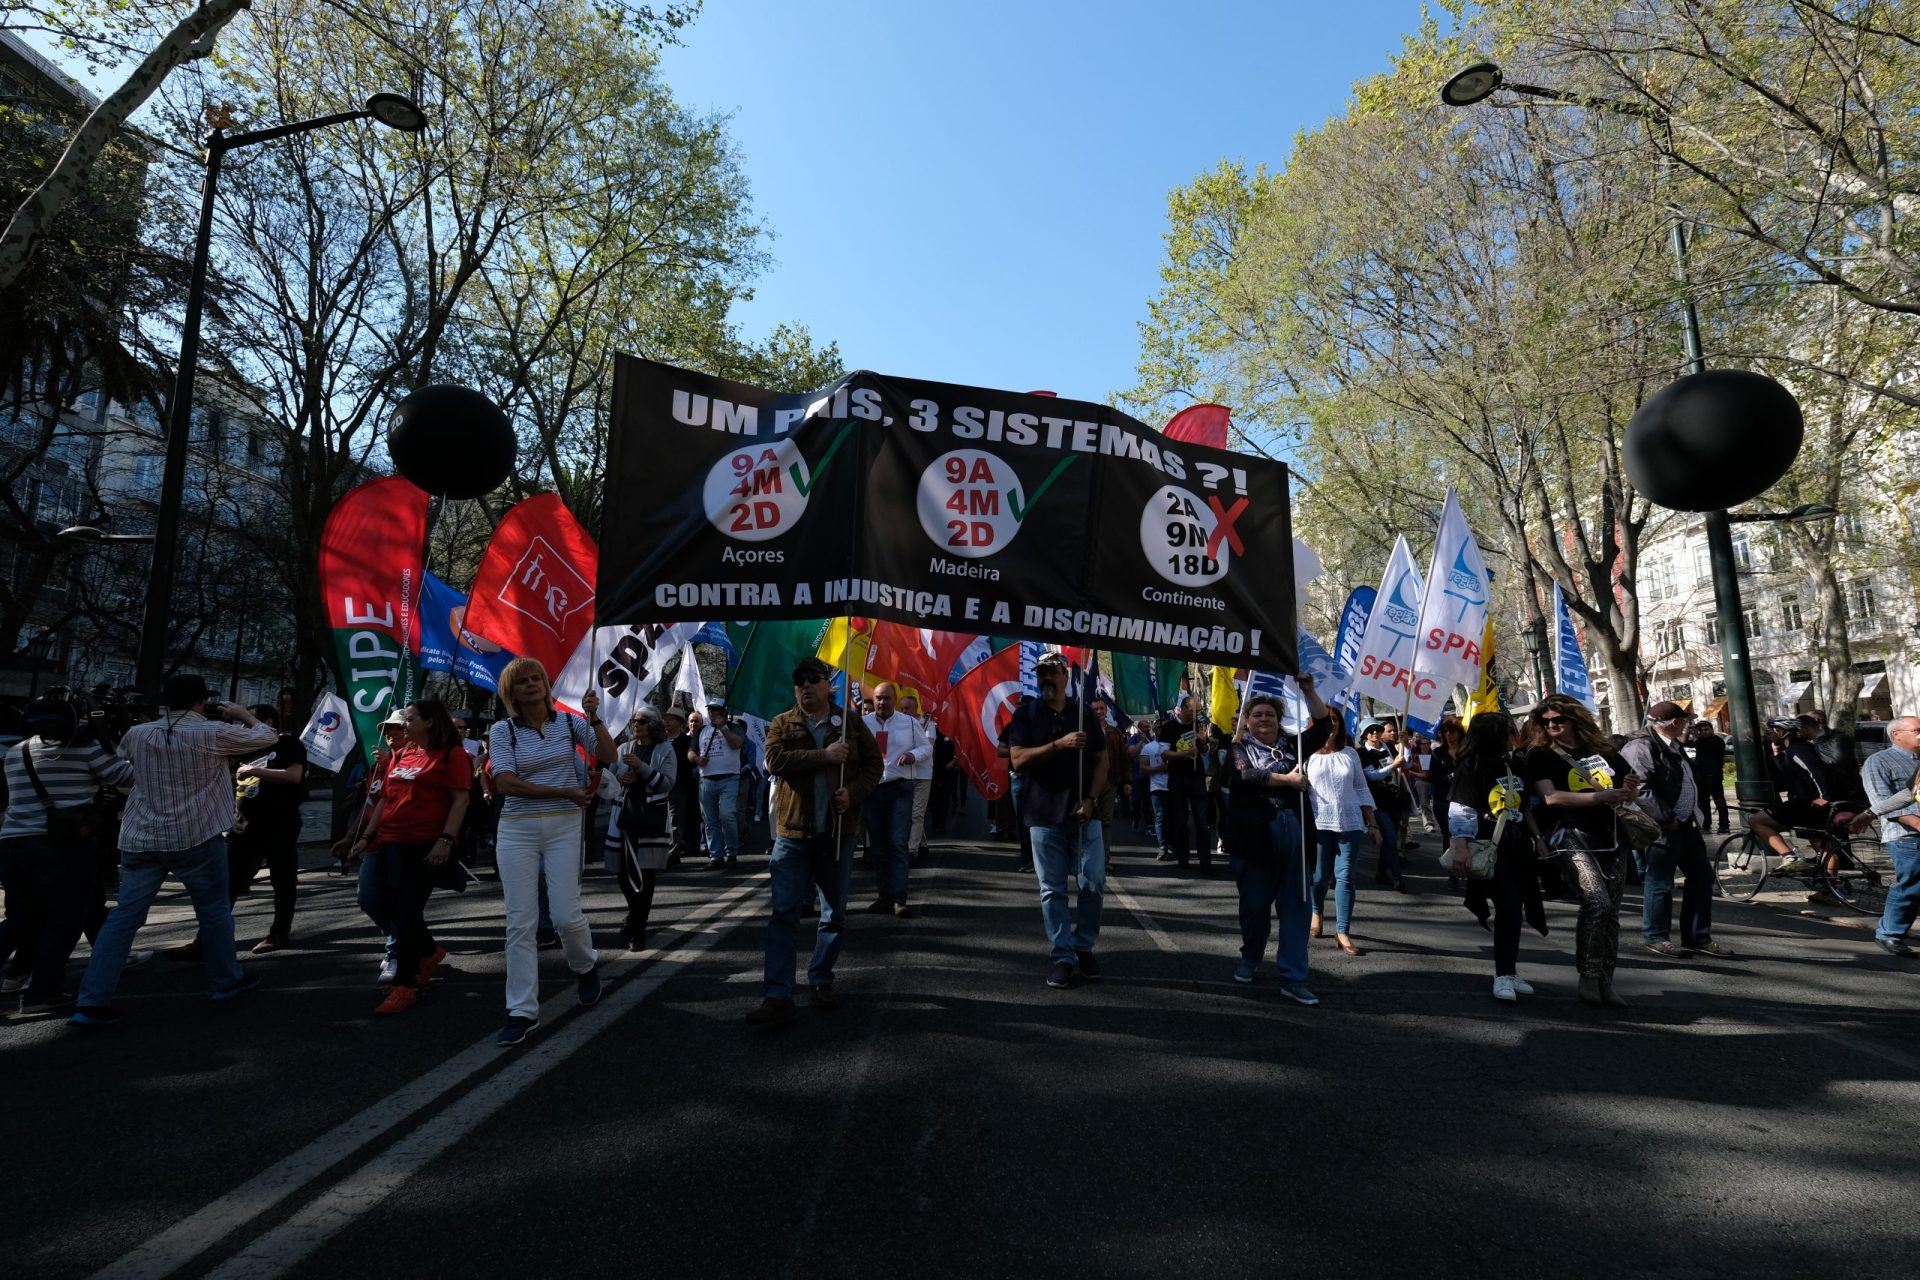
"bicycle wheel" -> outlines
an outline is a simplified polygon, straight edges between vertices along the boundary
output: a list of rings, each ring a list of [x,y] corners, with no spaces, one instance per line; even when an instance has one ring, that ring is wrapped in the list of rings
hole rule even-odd
[[[1765,848],[1749,831],[1732,834],[1720,843],[1714,854],[1715,875],[1725,895],[1738,901],[1750,901],[1757,895],[1768,874]]]
[[[1862,914],[1878,917],[1883,914],[1892,878],[1890,865],[1881,868],[1881,847],[1877,841],[1850,840],[1834,845],[1839,865],[1824,878],[1831,893],[1846,906]]]

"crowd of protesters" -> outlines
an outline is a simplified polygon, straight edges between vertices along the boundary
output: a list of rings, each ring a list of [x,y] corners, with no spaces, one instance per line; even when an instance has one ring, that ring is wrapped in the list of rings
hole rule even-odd
[[[1355,890],[1370,855],[1375,886],[1404,894],[1419,829],[1466,908],[1493,936],[1493,997],[1510,1003],[1534,990],[1517,970],[1522,926],[1547,934],[1546,896],[1559,891],[1578,902],[1572,957],[1578,999],[1601,1008],[1627,1004],[1615,981],[1624,885],[1642,881],[1642,945],[1661,957],[1732,957],[1713,932],[1714,871],[1704,844],[1716,813],[1725,832],[1724,739],[1673,701],[1650,706],[1643,732],[1614,740],[1577,699],[1552,694],[1518,717],[1488,710],[1420,737],[1392,720],[1364,719],[1350,742],[1345,715],[1300,679],[1296,732],[1281,731],[1289,709],[1270,696],[1248,698],[1231,733],[1210,726],[1189,697],[1162,719],[1118,724],[1106,698],[1081,699],[1079,673],[1050,651],[1034,666],[1039,695],[1019,702],[1001,738],[1013,785],[995,834],[1019,841],[1020,867],[1037,885],[1050,988],[1094,981],[1115,823],[1152,835],[1158,860],[1207,877],[1222,862],[1236,882],[1241,948],[1231,979],[1252,984],[1270,957],[1283,998],[1312,1007],[1310,959],[1317,938],[1359,958],[1366,911]],[[357,901],[383,943],[377,1016],[415,1008],[447,955],[429,921],[434,890],[464,888],[488,852],[504,903],[504,1047],[523,1043],[539,1024],[541,951],[560,950],[583,1006],[601,998],[601,960],[580,888],[588,855],[602,859],[626,902],[621,941],[643,951],[660,872],[682,861],[724,875],[767,846],[770,887],[762,997],[746,1020],[767,1027],[795,1017],[800,934],[813,921],[806,996],[814,1008],[831,1011],[855,863],[865,847],[875,876],[871,912],[912,918],[912,865],[959,809],[961,773],[951,741],[890,683],[843,706],[824,662],[806,656],[793,669],[794,705],[767,725],[763,746],[725,706],[643,708],[622,726],[604,724],[590,693],[577,714],[556,706],[548,672],[524,658],[502,672],[499,716],[481,741],[468,714],[422,697],[391,715],[337,858],[357,869]],[[162,716],[130,727],[109,751],[71,697],[37,699],[4,756],[7,806],[0,834],[5,989],[23,1012],[65,1016],[74,1027],[112,1026],[123,972],[153,958],[133,945],[164,880],[178,879],[194,907],[196,939],[165,954],[205,967],[211,1000],[234,1000],[260,982],[238,962],[233,905],[263,867],[270,873],[274,912],[256,955],[293,946],[307,754],[273,709],[219,701],[197,676],[170,680]],[[1748,822],[1789,874],[1819,869],[1834,853],[1797,853],[1788,835],[1877,829],[1893,868],[1876,942],[1900,958],[1920,902],[1920,719],[1894,720],[1888,748],[1857,764],[1853,745],[1816,713],[1768,724],[1767,756],[1780,799]],[[76,988],[68,989],[70,960],[83,934],[93,946]],[[126,793],[117,822],[102,796]]]

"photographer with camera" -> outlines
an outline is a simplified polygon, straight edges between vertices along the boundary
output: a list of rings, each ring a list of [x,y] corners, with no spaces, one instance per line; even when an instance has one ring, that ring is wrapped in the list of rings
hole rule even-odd
[[[99,933],[69,1026],[100,1027],[116,1024],[122,1016],[111,1005],[129,950],[164,879],[171,874],[187,888],[199,921],[199,938],[214,1000],[229,1000],[258,984],[258,976],[243,976],[235,956],[233,919],[228,898],[226,836],[236,817],[231,757],[257,754],[276,745],[279,735],[242,705],[214,701],[200,676],[182,674],[169,678],[163,691],[166,710],[160,719],[130,728],[122,740],[118,754],[133,766],[133,785],[119,831],[122,873],[118,903]]]
[[[91,733],[83,733],[80,709],[70,700],[50,696],[38,699],[25,710],[27,736],[5,752],[5,777],[10,801],[0,828],[0,884],[6,893],[6,919],[0,922],[0,955],[16,951],[31,963],[31,976],[22,1004],[22,1012],[51,1012],[72,1004],[74,996],[65,990],[65,966],[82,931],[97,891],[96,865],[106,822],[97,801],[102,787],[127,785],[133,775],[132,765],[109,755]]]

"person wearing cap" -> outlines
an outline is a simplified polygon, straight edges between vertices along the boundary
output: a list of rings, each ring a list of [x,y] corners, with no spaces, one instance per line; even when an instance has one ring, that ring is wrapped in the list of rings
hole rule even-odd
[[[840,1004],[834,985],[834,968],[840,948],[853,853],[860,831],[864,803],[881,780],[883,768],[878,746],[860,716],[847,714],[831,700],[831,670],[815,656],[798,661],[792,673],[796,705],[774,717],[767,730],[766,766],[776,780],[773,819],[775,841],[769,862],[771,909],[765,943],[763,999],[745,1018],[751,1027],[773,1026],[793,1018],[798,925],[802,909],[817,898],[819,910],[816,938],[808,973],[812,1005],[830,1011]]]
[[[1674,958],[1694,952],[1725,958],[1734,953],[1710,938],[1714,876],[1701,833],[1698,788],[1684,750],[1691,714],[1671,700],[1654,703],[1647,711],[1648,732],[1631,737],[1620,753],[1633,773],[1645,781],[1634,803],[1663,830],[1662,840],[1648,849],[1643,894],[1643,944],[1650,953]],[[1680,941],[1676,944],[1670,937],[1675,870],[1686,877],[1680,915]]]
[[[873,846],[878,895],[867,911],[905,917],[911,914],[908,904],[909,866],[912,854],[915,771],[921,761],[931,762],[932,748],[917,717],[896,710],[897,690],[891,682],[881,682],[872,690],[876,711],[862,719],[876,743],[884,765],[881,781],[866,801],[864,819]]]
[[[95,870],[100,849],[92,842],[61,847],[50,832],[49,811],[92,803],[103,786],[124,787],[134,776],[130,762],[110,756],[91,734],[82,734],[78,710],[64,699],[40,698],[25,708],[26,736],[5,750],[4,776],[10,800],[0,823],[0,886],[5,892],[5,919],[0,921],[0,959],[13,952],[30,974],[22,1004],[23,1011],[58,1011],[73,1001],[65,986],[65,968],[97,897]]]
[[[739,846],[738,809],[744,726],[727,716],[724,700],[709,700],[707,724],[699,730],[688,761],[699,770],[699,796],[708,843],[708,868],[714,870],[731,869],[737,865]]]
[[[1774,874],[1799,875],[1814,870],[1815,861],[1797,854],[1782,832],[1791,828],[1825,829],[1835,814],[1836,788],[1812,741],[1818,735],[1821,722],[1810,716],[1769,720],[1768,727],[1774,732],[1771,764],[1777,788],[1786,792],[1784,800],[1766,806],[1765,811],[1748,815],[1749,830],[1785,861],[1774,869]],[[1809,900],[1826,900],[1825,890],[1817,890]]]
[[[1094,800],[1104,787],[1109,766],[1104,732],[1089,710],[1068,694],[1069,668],[1062,654],[1048,650],[1034,664],[1041,696],[1024,700],[1015,711],[1007,731],[1011,767],[1023,776],[1019,820],[1030,833],[1034,869],[1039,883],[1042,916],[1051,949],[1047,986],[1062,989],[1071,984],[1076,966],[1083,981],[1097,980],[1102,974],[1094,952],[1100,929],[1105,887],[1105,847]],[[1078,897],[1072,915],[1067,903],[1069,876],[1077,881]]]
[[[228,899],[226,835],[235,818],[235,790],[229,761],[233,756],[253,755],[272,747],[280,736],[242,704],[215,702],[200,676],[180,674],[167,679],[163,695],[166,711],[160,719],[131,727],[121,741],[119,755],[133,765],[133,783],[120,828],[121,879],[118,903],[99,932],[69,1025],[105,1027],[121,1020],[112,1003],[132,943],[165,879],[171,874],[187,888],[199,923],[198,938],[214,1001],[229,1000],[259,984],[258,976],[243,975],[235,955],[233,917]]]

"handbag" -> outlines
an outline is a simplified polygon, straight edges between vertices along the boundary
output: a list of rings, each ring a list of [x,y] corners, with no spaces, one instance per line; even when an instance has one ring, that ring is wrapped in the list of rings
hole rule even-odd
[[[1493,879],[1498,862],[1500,846],[1510,821],[1522,812],[1522,801],[1517,778],[1503,775],[1489,794],[1490,811],[1494,816],[1494,831],[1489,839],[1468,839],[1469,864],[1466,873],[1470,879],[1487,880]],[[1443,842],[1439,857],[1444,869],[1453,874],[1451,840]]]
[[[628,789],[622,803],[619,816],[619,829],[624,836],[639,840],[664,838],[667,834],[669,817],[668,797],[664,795],[656,796],[651,794],[651,777]],[[658,775],[658,768],[648,761],[646,766],[654,777]],[[655,744],[653,751],[657,752],[663,744]]]
[[[30,743],[23,742],[21,746],[26,773],[46,813],[49,842],[62,853],[88,854],[94,852],[106,828],[105,816],[97,802],[91,800],[74,805],[56,807],[33,765]]]

